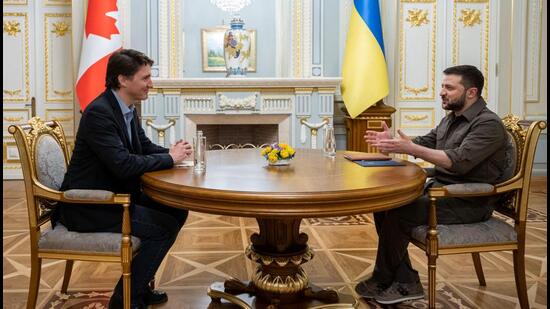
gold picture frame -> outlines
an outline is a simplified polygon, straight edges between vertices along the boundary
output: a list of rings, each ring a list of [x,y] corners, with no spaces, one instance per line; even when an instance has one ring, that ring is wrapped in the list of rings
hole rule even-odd
[[[202,68],[203,72],[226,72],[223,45],[224,33],[230,27],[218,27],[214,28],[205,28],[201,29],[201,38]],[[245,29],[249,32],[251,49],[250,50],[249,66],[248,67],[247,72],[256,72],[256,29]]]

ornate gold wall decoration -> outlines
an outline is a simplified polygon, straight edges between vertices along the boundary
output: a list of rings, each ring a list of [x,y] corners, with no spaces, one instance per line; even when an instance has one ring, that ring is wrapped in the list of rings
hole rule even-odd
[[[21,32],[20,25],[21,24],[17,21],[12,21],[8,20],[3,22],[3,32],[6,32],[8,35],[13,36],[17,36],[18,33]]]
[[[14,96],[20,93],[21,93],[21,89],[16,89],[18,90],[3,90],[3,93],[10,96]]]
[[[24,86],[19,83],[16,85],[11,84],[9,82],[5,83],[8,88],[23,88],[17,92],[12,92],[12,94],[8,96],[4,96],[4,103],[21,102],[30,102],[30,68],[29,41],[29,27],[28,16],[26,12],[6,12],[2,14],[4,18],[9,17],[18,19],[16,20],[4,20],[4,32],[8,32],[14,29],[11,25],[16,25],[17,31],[13,36],[18,38],[6,40],[4,49],[8,48],[11,51],[16,50],[18,51],[10,55],[10,62],[16,63],[20,61],[24,64],[16,69],[22,74],[23,74],[22,79]],[[12,22],[10,26],[6,27],[10,22]],[[18,90],[7,90],[6,91],[16,91]],[[16,35],[21,32],[21,36]],[[21,80],[18,77],[17,81]]]
[[[481,12],[480,10],[470,9],[463,9],[461,10],[462,16],[460,16],[458,20],[464,23],[464,27],[471,27],[475,25],[476,24],[481,24],[481,17],[480,19]]]
[[[62,91],[57,90],[53,90],[54,93],[61,96],[68,96],[72,94],[72,90]]]
[[[16,117],[8,117],[4,116],[3,119],[4,120],[10,122],[19,122],[24,119],[24,118],[20,116]]]
[[[62,21],[54,23],[52,25],[54,28],[51,32],[56,34],[57,37],[61,37],[65,35],[66,33],[70,31],[70,25],[64,22],[65,21]]]
[[[420,87],[416,88],[405,85],[404,88],[408,91],[414,93],[414,95],[418,95],[420,93],[429,91],[428,90],[428,86]]]
[[[436,64],[436,46],[437,10],[437,2],[433,0],[401,0],[399,11],[400,20],[399,27],[399,50],[400,54],[399,59],[399,100],[406,101],[433,100],[435,98]],[[427,56],[426,65],[420,70],[426,70],[426,80],[420,85],[418,85],[418,79],[411,80],[410,76],[411,72],[415,72],[415,68],[414,64],[421,60],[407,60],[408,38],[411,33],[415,34],[414,40],[421,38],[426,40],[427,45],[421,44],[426,47],[425,55]],[[405,7],[408,3],[422,3],[423,8]],[[407,28],[406,22],[411,23],[411,27]],[[422,25],[428,25],[425,27],[419,27]],[[419,87],[410,86],[412,84]]]
[[[414,121],[420,121],[428,118],[428,115],[406,115],[404,116],[407,120]]]
[[[428,24],[429,23],[428,16],[428,12],[427,10],[417,9],[411,9],[409,10],[408,11],[408,16],[406,20],[408,22],[413,26],[419,27],[420,26],[424,24]]]
[[[70,13],[44,13],[44,24],[43,28],[45,33],[44,42],[44,93],[46,103],[56,102],[72,102],[72,90],[62,90],[68,88],[67,81],[65,80],[65,85],[56,85],[64,82],[61,78],[55,78],[53,73],[54,69],[61,70],[65,69],[63,63],[64,59],[63,56],[59,56],[59,52],[54,52],[54,47],[59,45],[51,43],[53,40],[54,36],[59,37],[58,44],[70,45],[72,40],[70,35],[66,36],[66,34],[71,32]],[[54,29],[49,32],[53,34],[47,33],[50,27]],[[57,90],[54,88],[61,88],[61,90]],[[53,96],[53,94],[54,94],[60,97]]]

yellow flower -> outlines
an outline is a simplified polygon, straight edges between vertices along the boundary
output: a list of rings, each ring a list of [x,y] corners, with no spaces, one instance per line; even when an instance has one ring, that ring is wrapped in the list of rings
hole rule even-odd
[[[289,155],[292,156],[295,154],[295,150],[291,147],[287,147],[289,148],[287,150]]]
[[[280,148],[284,149],[289,147],[289,145],[285,143],[280,143],[279,146]]]
[[[286,149],[282,149],[280,153],[281,157],[284,159],[288,158],[289,157],[289,153]]]
[[[263,148],[261,151],[261,156],[264,156],[270,152],[271,151],[267,148]]]
[[[277,155],[279,152],[279,150],[277,149],[272,149],[270,152],[270,154]]]
[[[278,158],[276,154],[272,154],[271,152],[268,156],[268,158],[269,162],[274,163],[279,160],[278,159]]]

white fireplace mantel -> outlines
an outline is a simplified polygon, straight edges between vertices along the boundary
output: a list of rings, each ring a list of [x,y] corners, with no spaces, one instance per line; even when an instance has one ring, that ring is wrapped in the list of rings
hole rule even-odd
[[[199,89],[210,88],[214,89],[241,88],[331,88],[335,90],[339,87],[342,78],[333,78],[322,77],[318,78],[195,78],[173,79],[154,79],[153,84],[154,88],[159,89]]]
[[[324,124],[333,123],[334,107],[334,96],[339,90],[341,78],[194,78],[172,79],[154,79],[148,100],[144,101],[141,107],[142,123],[152,141],[168,146],[168,142],[183,138],[189,141],[194,135],[199,124],[277,124],[279,141],[289,142],[296,148],[317,148],[322,142],[320,127],[309,127],[308,124]],[[154,128],[164,128],[171,123],[171,129],[162,131]]]

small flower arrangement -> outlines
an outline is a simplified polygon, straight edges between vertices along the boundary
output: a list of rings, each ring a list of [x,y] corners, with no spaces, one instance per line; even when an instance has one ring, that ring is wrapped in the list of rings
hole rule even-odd
[[[295,154],[295,150],[289,145],[285,143],[275,143],[270,146],[265,147],[261,151],[261,155],[267,159],[270,164],[275,164],[281,160],[289,160],[293,158]]]

